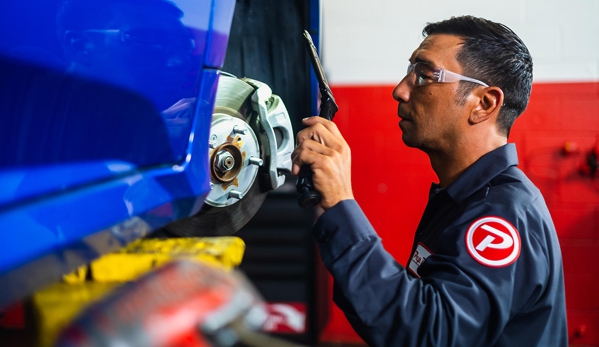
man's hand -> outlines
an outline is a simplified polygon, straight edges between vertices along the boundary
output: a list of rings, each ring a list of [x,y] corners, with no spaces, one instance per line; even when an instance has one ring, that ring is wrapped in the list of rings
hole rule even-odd
[[[293,166],[291,174],[298,175],[302,165],[309,165],[313,173],[313,182],[316,189],[322,196],[321,207],[326,210],[343,200],[354,198],[351,186],[351,157],[350,148],[334,123],[321,117],[310,117],[303,120],[303,124],[308,127],[297,134],[297,146],[292,155]]]

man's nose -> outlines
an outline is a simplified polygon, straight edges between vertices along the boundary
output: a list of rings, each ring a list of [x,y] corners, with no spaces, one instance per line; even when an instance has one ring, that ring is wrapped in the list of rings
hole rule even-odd
[[[411,89],[407,80],[407,76],[405,76],[394,89],[392,94],[394,99],[399,102],[402,103],[406,103],[409,101],[410,97]]]

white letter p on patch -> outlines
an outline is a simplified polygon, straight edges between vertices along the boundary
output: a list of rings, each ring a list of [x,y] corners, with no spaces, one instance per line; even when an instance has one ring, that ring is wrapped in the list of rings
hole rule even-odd
[[[495,216],[486,216],[477,219],[470,225],[465,235],[466,247],[470,255],[477,261],[485,266],[494,267],[503,267],[512,264],[519,256],[521,248],[521,243],[520,236],[516,228],[509,222],[503,218]]]
[[[484,238],[476,247],[477,250],[481,252],[485,250],[487,247],[495,249],[506,249],[512,246],[514,242],[510,235],[488,225],[484,223],[481,228],[491,233],[496,235],[501,238],[501,242],[497,243],[493,243],[494,240],[496,240],[496,237],[489,235]]]

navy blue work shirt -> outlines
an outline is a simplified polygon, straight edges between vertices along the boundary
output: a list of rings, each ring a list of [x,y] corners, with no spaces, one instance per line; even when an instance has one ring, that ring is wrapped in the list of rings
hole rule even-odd
[[[411,254],[406,267],[397,263],[383,247],[381,241],[355,200],[345,200],[325,212],[319,219],[313,229],[324,263],[334,278],[334,301],[343,311],[358,334],[371,346],[567,346],[567,333],[562,259],[555,228],[541,193],[517,166],[518,162],[515,145],[508,144],[486,154],[465,171],[458,179],[445,189],[433,183],[428,203],[416,232]]]

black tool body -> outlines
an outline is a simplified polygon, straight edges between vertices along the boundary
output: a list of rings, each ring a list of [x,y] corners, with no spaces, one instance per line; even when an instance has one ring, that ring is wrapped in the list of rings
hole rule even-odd
[[[310,59],[318,82],[321,99],[319,112],[319,116],[331,121],[338,110],[338,108],[325,76],[318,54],[310,35],[307,31],[303,31],[309,53]],[[312,172],[309,166],[305,165],[301,167],[296,186],[299,194],[298,201],[300,206],[305,208],[315,206],[321,202],[322,198],[319,192],[315,190],[312,178]]]

